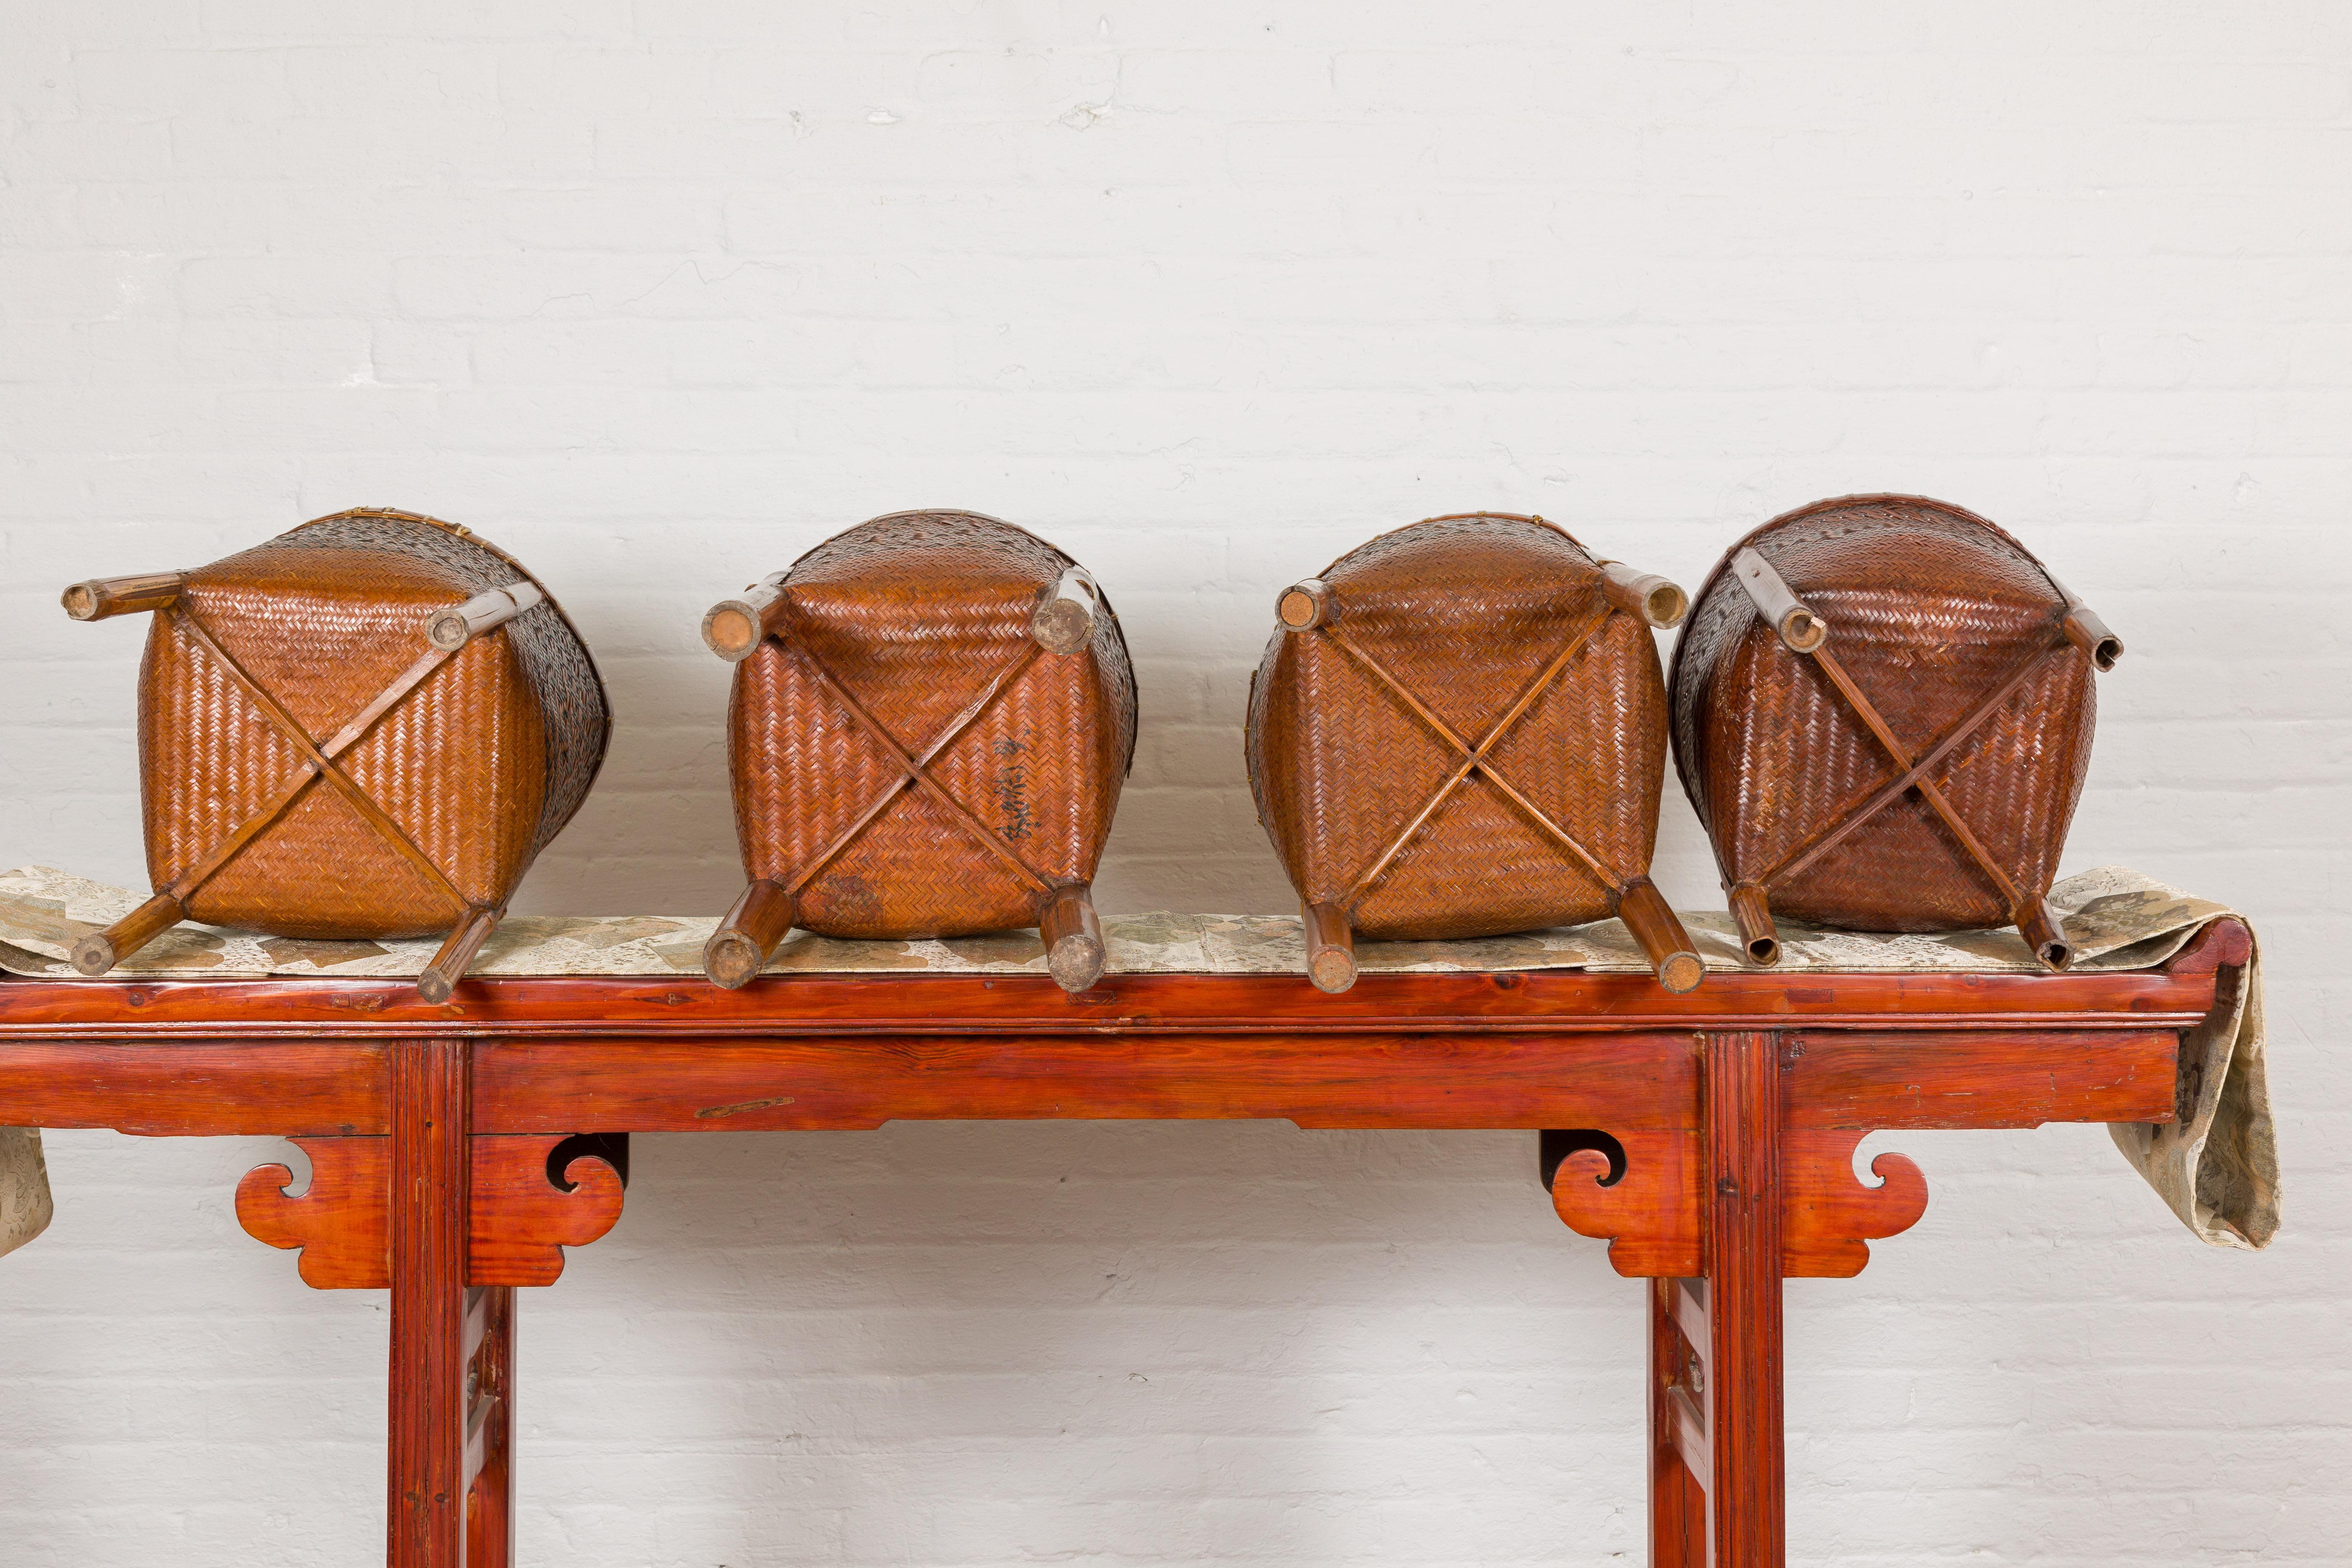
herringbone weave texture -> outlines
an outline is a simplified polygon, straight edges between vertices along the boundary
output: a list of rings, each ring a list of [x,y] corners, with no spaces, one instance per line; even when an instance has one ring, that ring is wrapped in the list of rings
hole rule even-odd
[[[1701,591],[1675,651],[1673,678],[1675,752],[1682,782],[1711,838],[1727,885],[1768,874],[1902,773],[1814,662],[1786,648],[1727,568],[1732,553],[1752,545],[1831,627],[1829,647],[1913,755],[1923,755],[2026,660],[2041,661],[2013,695],[1931,772],[1956,810],[2022,890],[2037,898],[2050,887],[2087,766],[2096,709],[2091,660],[2062,639],[2063,595],[2041,563],[2004,530],[1959,508],[1908,496],[1861,496],[1823,501],[1773,519],[1731,549]],[[1843,928],[1927,932],[2008,924],[2015,912],[1916,789],[1894,802],[1801,873],[1769,884],[1773,910],[1789,918]]]
[[[1379,940],[1487,936],[1602,918],[1615,911],[1619,889],[1649,868],[1666,750],[1664,689],[1652,631],[1603,599],[1599,563],[1566,532],[1536,518],[1480,514],[1434,519],[1381,536],[1333,563],[1321,575],[1339,608],[1329,628],[1275,632],[1253,682],[1245,749],[1258,814],[1303,900],[1342,904],[1358,933]],[[1458,784],[1368,887],[1358,885],[1464,759],[1462,752],[1348,651],[1341,636],[1389,673],[1455,736],[1476,747],[1566,647],[1573,656],[1486,754],[1495,770],[1610,869],[1605,881],[1543,830],[1489,778],[1476,772]]]
[[[793,886],[886,794],[884,808],[798,889],[797,925],[830,936],[879,938],[961,935],[1036,924],[1050,887],[1092,879],[1134,752],[1137,701],[1132,667],[1115,614],[1103,603],[1090,647],[1065,657],[1037,650],[1029,627],[1040,598],[1073,563],[1062,552],[1013,525],[970,512],[917,510],[877,518],[835,536],[797,560],[786,576],[787,626],[737,668],[730,709],[730,752],[739,837],[747,875]],[[1028,662],[927,770],[1000,844],[994,850],[927,789],[906,787],[902,765],[825,684],[825,671],[908,753],[920,759],[1007,668]],[[1015,870],[1007,851],[1035,875]]]
[[[443,886],[394,848],[357,808],[324,782],[312,783],[295,804],[190,898],[192,919],[307,939],[397,938],[447,929],[469,904],[501,907],[533,858],[576,811],[599,769],[611,728],[605,692],[585,646],[551,597],[462,648],[390,709],[339,762],[348,774],[445,876]],[[457,527],[417,514],[365,509],[330,516],[189,574],[178,605],[154,617],[142,669],[140,704],[142,792],[150,875],[159,889],[205,858],[281,788],[302,756],[184,622],[189,616],[317,742],[327,741],[431,648],[422,630],[426,613],[531,577],[516,562]]]

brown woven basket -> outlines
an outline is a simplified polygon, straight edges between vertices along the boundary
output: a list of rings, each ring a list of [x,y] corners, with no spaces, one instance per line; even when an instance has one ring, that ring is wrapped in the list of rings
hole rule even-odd
[[[194,570],[89,582],[67,589],[63,604],[77,620],[154,611],[140,677],[139,715],[145,838],[153,900],[73,951],[81,972],[100,974],[182,918],[313,940],[393,939],[446,930],[452,934],[418,984],[429,1000],[446,1000],[534,858],[576,812],[601,766],[611,728],[605,691],[586,647],[543,586],[511,558],[457,526],[418,514],[367,508],[318,519],[257,547]]]
[[[1921,498],[1873,494],[1826,500],[1777,517],[1738,543],[1711,574],[1675,650],[1673,677],[1675,741],[1681,781],[1711,839],[1748,957],[1767,964],[1780,956],[1771,912],[1839,928],[1920,932],[2016,924],[2046,966],[2064,969],[2073,954],[2046,898],[2088,763],[2095,711],[2093,672],[2112,667],[2123,645],[2009,533],[1965,510]]]
[[[750,982],[793,925],[834,937],[908,939],[1041,926],[1055,978],[1072,992],[1091,987],[1106,957],[1088,889],[1134,751],[1137,703],[1132,668],[1116,616],[1089,574],[1052,545],[1006,522],[962,511],[908,511],[880,517],[839,534],[704,617],[705,640],[738,665],[730,703],[730,753],[739,838],[750,887],[710,941],[705,969],[722,986]]]
[[[1437,518],[1378,537],[1279,596],[1276,628],[1252,684],[1245,752],[1258,813],[1306,909],[1311,978],[1325,991],[1345,991],[1355,980],[1352,939],[1462,939],[1622,916],[1672,990],[1696,987],[1705,967],[1648,877],[1664,767],[1666,699],[1652,628],[1679,621],[1685,598],[1671,582],[1595,559],[1563,531],[1537,518],[1480,513]]]

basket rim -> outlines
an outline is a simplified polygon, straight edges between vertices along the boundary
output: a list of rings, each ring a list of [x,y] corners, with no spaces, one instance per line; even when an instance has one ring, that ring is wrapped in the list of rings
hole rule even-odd
[[[1529,524],[1557,534],[1598,565],[1601,559],[1563,526],[1540,515],[1482,510],[1430,516],[1384,531],[1346,551],[1315,574],[1318,577],[1329,574],[1351,558],[1378,542],[1425,525],[1450,521],[1486,520]]]
[[[1929,508],[1959,521],[1976,525],[2013,549],[2051,584],[2053,593],[2061,591],[2045,564],[2009,531],[1966,508],[1930,497],[1899,492],[1863,492],[1822,499],[1779,514],[1756,526],[1727,546],[1690,599],[1691,609],[1676,638],[1665,675],[1670,694],[1680,689],[1680,674],[1690,631],[1697,622],[1697,610],[1716,590],[1739,552],[1778,531],[1829,510],[1857,505],[1900,504]]]

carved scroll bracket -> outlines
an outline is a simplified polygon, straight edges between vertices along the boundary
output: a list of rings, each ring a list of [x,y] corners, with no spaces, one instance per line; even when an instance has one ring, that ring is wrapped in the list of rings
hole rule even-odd
[[[1554,1206],[1564,1224],[1580,1235],[1611,1240],[1610,1263],[1627,1277],[1694,1278],[1708,1274],[1704,1235],[1705,1156],[1697,1131],[1673,1128],[1564,1135],[1576,1146],[1560,1158],[1549,1179]],[[1918,1222],[1928,1200],[1925,1176],[1910,1158],[1898,1153],[1879,1154],[1870,1167],[1881,1184],[1868,1186],[1854,1174],[1853,1154],[1869,1130],[1786,1127],[1781,1130],[1782,1254],[1784,1277],[1851,1278],[1870,1261],[1867,1241],[1898,1235]],[[1622,1164],[1613,1159],[1606,1143],[1622,1147]]]
[[[1564,1224],[1580,1235],[1611,1240],[1610,1261],[1619,1274],[1629,1277],[1685,1278],[1705,1274],[1701,1218],[1704,1163],[1695,1129],[1633,1129],[1614,1135],[1613,1142],[1622,1149],[1621,1169],[1603,1147],[1575,1148],[1561,1160],[1550,1180],[1554,1206]]]
[[[478,1136],[472,1140],[468,1284],[540,1287],[555,1283],[564,1266],[562,1247],[585,1246],[602,1237],[618,1219],[623,1206],[624,1180],[612,1154],[583,1148],[592,1142],[551,1135]]]
[[[236,1193],[236,1210],[240,1226],[250,1235],[272,1247],[299,1250],[299,1273],[314,1289],[387,1289],[391,1283],[389,1237],[390,1142],[386,1137],[291,1138],[311,1161],[311,1180],[299,1196],[287,1192],[295,1178],[289,1165],[275,1163],[259,1165],[241,1178]]]
[[[619,1217],[623,1203],[625,1147],[619,1141],[549,1135],[474,1137],[471,1142],[467,1284],[538,1287],[553,1283],[563,1268],[563,1247],[587,1245],[604,1236]],[[236,1215],[245,1231],[270,1246],[301,1251],[299,1271],[304,1282],[317,1289],[386,1289],[390,1287],[390,1143],[385,1137],[294,1138],[312,1163],[311,1183],[299,1196],[286,1191],[295,1179],[287,1164],[258,1165],[240,1181],[236,1196]]]
[[[1881,1153],[1870,1165],[1880,1185],[1867,1186],[1854,1174],[1853,1152],[1870,1130],[1784,1128],[1781,1134],[1783,1209],[1782,1245],[1784,1276],[1795,1278],[1851,1278],[1862,1272],[1870,1259],[1867,1240],[1889,1237],[1910,1228],[1924,1215],[1928,1194],[1924,1174],[1914,1162],[1901,1153]]]

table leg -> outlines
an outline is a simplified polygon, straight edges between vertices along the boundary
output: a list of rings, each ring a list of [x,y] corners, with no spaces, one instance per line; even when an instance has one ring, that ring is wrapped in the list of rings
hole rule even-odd
[[[472,1287],[467,1292],[467,1394],[465,1455],[467,1568],[509,1568],[513,1561],[513,1420],[515,1377],[515,1290],[509,1287]]]
[[[1677,1309],[1685,1316],[1703,1310],[1688,1293],[1695,1282],[1672,1279],[1649,1279],[1651,1364],[1649,1383],[1651,1568],[1705,1568],[1709,1561],[1706,1477],[1711,1475],[1705,1405],[1704,1352],[1692,1344],[1677,1323]]]
[[[394,1568],[460,1568],[464,1562],[463,1489],[467,1299],[468,1062],[463,1041],[399,1040],[391,1045],[391,1212],[392,1314],[389,1391],[390,1420],[387,1563]]]
[[[1721,1032],[1706,1037],[1706,1118],[1707,1131],[1706,1281],[1701,1311],[1676,1316],[1706,1340],[1704,1369],[1706,1435],[1712,1472],[1706,1489],[1713,1563],[1720,1568],[1785,1568],[1785,1460],[1782,1394],[1782,1195],[1780,1175],[1780,1037],[1768,1032]]]

